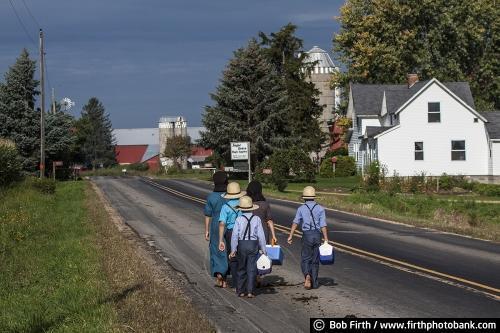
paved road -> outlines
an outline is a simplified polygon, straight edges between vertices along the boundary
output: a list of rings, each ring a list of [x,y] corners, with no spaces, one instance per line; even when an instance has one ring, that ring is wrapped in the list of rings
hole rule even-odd
[[[148,179],[95,177],[95,181],[127,223],[141,235],[153,241],[169,258],[169,262],[175,269],[184,273],[191,286],[189,293],[195,304],[210,316],[221,331],[260,331],[264,332],[309,331],[309,317],[354,315],[362,317],[498,317],[500,313],[499,289],[500,285],[500,245],[453,235],[388,223],[343,213],[327,211],[330,236],[338,248],[336,265],[320,267],[321,288],[307,292],[301,287],[302,277],[300,271],[300,239],[296,240],[292,246],[285,246],[285,265],[273,267],[273,273],[265,278],[270,287],[260,289],[256,300],[238,299],[232,291],[213,287],[213,281],[208,275],[208,245],[204,238],[202,202],[210,190],[205,183],[191,180],[160,180],[153,183]],[[281,244],[286,244],[286,229],[289,225],[298,204],[270,199],[276,222],[281,225],[278,239]]]

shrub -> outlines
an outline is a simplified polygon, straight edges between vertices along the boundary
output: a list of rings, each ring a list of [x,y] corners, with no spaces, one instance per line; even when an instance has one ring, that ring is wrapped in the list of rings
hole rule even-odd
[[[146,163],[135,163],[128,165],[126,168],[130,170],[139,171],[145,171],[149,170],[149,165]]]
[[[456,187],[461,188],[467,190],[472,190],[474,185],[469,181],[462,175],[456,176],[452,176],[448,175],[444,172],[441,177],[439,179],[439,188],[443,190],[451,190]]]
[[[370,192],[378,192],[380,189],[381,169],[380,165],[378,161],[374,161],[366,167],[366,176],[363,183],[365,190],[366,190]]]
[[[326,158],[321,162],[320,169],[320,176],[323,177],[330,178],[334,176],[333,165],[332,166],[331,158]]]
[[[14,143],[12,141],[3,139],[0,138],[0,187],[6,186],[13,182],[20,180],[22,176],[22,167],[17,150]]]
[[[324,159],[330,159],[335,156],[348,156],[348,149],[344,147],[341,147],[337,149],[332,151],[329,151],[325,154]]]
[[[385,189],[389,194],[393,195],[397,193],[401,193],[402,191],[402,186],[403,180],[396,171],[394,171],[392,177],[386,180],[385,185]]]
[[[304,151],[295,147],[285,151],[284,157],[285,157],[289,172],[288,175],[288,179],[295,182],[313,182],[315,179],[315,166],[308,154]]]
[[[421,193],[425,192],[426,186],[426,182],[425,173],[423,172],[419,174],[412,177],[410,177],[409,187],[409,191],[414,194],[417,193]]]
[[[473,188],[473,191],[481,195],[490,196],[500,196],[500,185],[492,184],[474,183],[472,184]]]
[[[356,164],[354,158],[349,156],[341,156],[337,157],[337,162],[335,168],[335,176],[339,177],[343,177],[352,176],[356,174]]]
[[[284,191],[289,181],[296,182],[313,182],[315,179],[315,168],[314,164],[309,157],[307,153],[297,148],[293,148],[289,150],[277,150],[266,160],[260,163],[256,169],[256,179],[266,184],[271,184],[276,187],[279,191]],[[268,175],[262,174],[262,169],[266,168],[272,169],[272,174]]]
[[[32,178],[31,181],[31,186],[38,191],[44,194],[54,194],[56,189],[56,183],[53,179],[45,178],[41,179],[37,178]]]

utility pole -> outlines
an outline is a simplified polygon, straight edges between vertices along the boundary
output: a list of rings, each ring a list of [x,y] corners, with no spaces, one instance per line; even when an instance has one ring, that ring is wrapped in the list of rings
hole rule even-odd
[[[56,89],[52,88],[52,97],[51,95],[52,101],[52,113],[55,114],[56,112],[55,97],[55,90]],[[49,83],[50,85],[50,82]]]
[[[40,178],[42,179],[44,178],[45,164],[45,119],[45,83],[44,85],[45,77],[44,54],[43,32],[40,28],[39,35],[40,57],[40,65],[41,87],[41,103],[40,126]]]

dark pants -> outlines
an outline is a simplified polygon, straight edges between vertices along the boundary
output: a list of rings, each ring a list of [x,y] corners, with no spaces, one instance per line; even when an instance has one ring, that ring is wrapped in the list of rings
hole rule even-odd
[[[302,243],[301,260],[301,268],[305,278],[308,275],[310,275],[312,284],[312,288],[318,288],[319,284],[318,283],[319,259],[319,247],[321,244],[321,233],[317,230],[312,230],[310,231],[303,231]]]
[[[237,294],[246,293],[254,293],[257,273],[257,267],[256,265],[258,253],[258,240],[240,240],[238,243],[237,255],[238,261],[237,288]]]
[[[231,246],[232,228],[231,230],[227,229],[224,236],[226,245],[226,250],[228,257],[228,264],[229,262],[228,268],[227,275],[231,275],[232,280],[231,285],[234,288],[238,287],[237,286],[237,279],[238,261],[237,257],[231,258],[229,258],[229,254],[231,253]]]

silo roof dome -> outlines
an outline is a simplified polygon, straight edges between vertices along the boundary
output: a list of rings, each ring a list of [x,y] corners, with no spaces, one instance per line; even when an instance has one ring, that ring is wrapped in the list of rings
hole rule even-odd
[[[324,68],[330,68],[334,69],[336,67],[335,66],[330,56],[326,51],[322,49],[315,45],[312,49],[307,52],[307,57],[306,62],[317,62],[315,66],[315,67]]]

